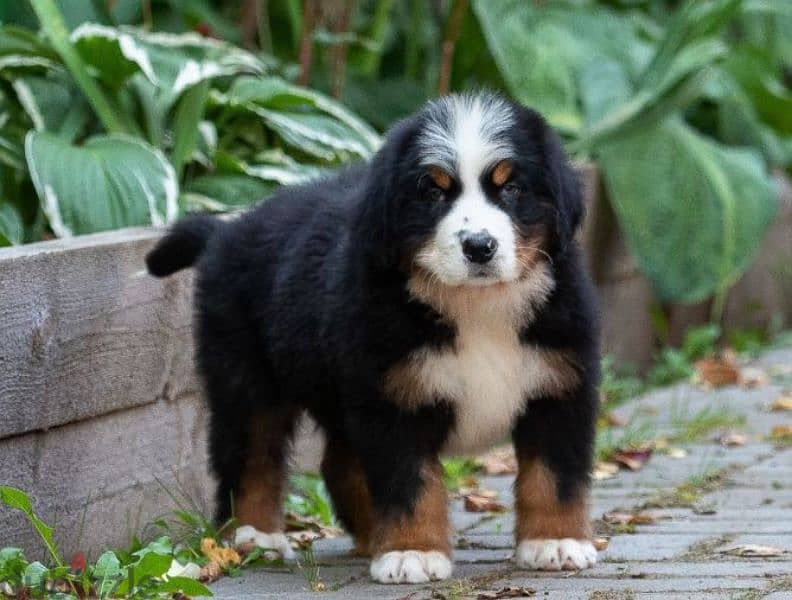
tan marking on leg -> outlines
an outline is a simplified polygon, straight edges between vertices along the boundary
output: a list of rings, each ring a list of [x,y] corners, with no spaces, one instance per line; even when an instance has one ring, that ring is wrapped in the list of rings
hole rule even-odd
[[[327,444],[322,462],[321,469],[326,485],[332,499],[336,514],[354,538],[355,542],[354,554],[362,556],[370,556],[370,541],[374,520],[370,496],[364,473],[358,458],[352,454],[348,448],[342,444],[331,440]]]
[[[512,171],[512,166],[510,162],[504,160],[497,164],[492,173],[492,180],[495,185],[500,187],[506,182]]]
[[[235,517],[240,525],[250,525],[262,532],[268,533],[283,531],[284,523],[282,508],[284,482],[286,475],[285,452],[292,416],[263,415],[255,417],[251,422],[249,433],[250,439],[247,458],[237,492],[233,500]]]
[[[588,513],[588,489],[580,490],[578,497],[565,502],[560,502],[557,495],[556,478],[539,459],[519,459],[519,471],[515,485],[517,519],[516,528],[516,536],[517,542],[528,539],[561,539],[565,538],[590,539],[592,534]]]
[[[389,551],[400,550],[439,551],[451,556],[450,527],[448,516],[447,495],[442,479],[442,467],[437,459],[425,465],[422,471],[423,485],[412,514],[395,519],[382,516],[375,526],[371,542],[372,555],[377,556]]]

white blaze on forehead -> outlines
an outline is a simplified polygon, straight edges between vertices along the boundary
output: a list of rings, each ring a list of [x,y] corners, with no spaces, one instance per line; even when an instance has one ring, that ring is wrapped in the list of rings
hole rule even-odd
[[[488,200],[479,180],[484,172],[502,160],[510,158],[513,153],[506,134],[515,122],[511,107],[498,96],[487,94],[444,97],[434,102],[427,107],[425,127],[419,139],[422,165],[441,167],[454,177],[461,185],[461,192],[448,214],[438,223],[433,240],[419,252],[416,258],[419,264],[439,277],[442,282],[449,284],[460,284],[468,281],[480,284],[514,280],[519,274],[514,227],[509,215]],[[498,250],[487,268],[490,272],[490,279],[471,278],[471,267],[462,251],[460,236],[462,232],[476,233],[485,231],[497,240]]]
[[[421,164],[434,165],[456,174],[461,178],[475,170],[477,178],[485,167],[511,156],[512,151],[508,143],[507,134],[514,124],[514,118],[511,107],[497,95],[484,93],[446,96],[430,103],[425,112],[425,126],[419,138],[421,153]]]

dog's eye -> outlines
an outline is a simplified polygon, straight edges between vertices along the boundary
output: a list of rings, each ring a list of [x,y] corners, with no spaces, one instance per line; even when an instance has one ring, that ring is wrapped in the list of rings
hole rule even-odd
[[[518,198],[521,192],[521,188],[516,184],[511,182],[503,185],[500,190],[500,195],[501,199],[506,200],[512,200]]]
[[[439,187],[433,186],[428,189],[427,194],[428,199],[434,202],[438,202],[442,201],[445,197],[445,192]]]

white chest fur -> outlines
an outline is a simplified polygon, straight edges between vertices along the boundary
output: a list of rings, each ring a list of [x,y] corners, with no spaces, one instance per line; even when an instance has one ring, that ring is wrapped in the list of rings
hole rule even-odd
[[[474,290],[463,295],[432,298],[433,304],[454,322],[457,334],[454,345],[439,350],[425,348],[416,352],[391,375],[392,395],[411,405],[440,401],[452,402],[457,419],[443,451],[449,454],[478,452],[507,438],[529,399],[545,391],[567,386],[574,372],[564,355],[522,344],[519,339],[520,326],[530,319],[532,303],[543,300],[552,288],[552,280],[543,272],[527,282],[515,284],[513,288],[504,290]]]

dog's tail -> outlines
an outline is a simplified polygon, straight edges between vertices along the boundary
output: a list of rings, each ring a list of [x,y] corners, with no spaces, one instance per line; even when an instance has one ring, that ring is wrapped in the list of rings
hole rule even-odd
[[[210,215],[196,215],[185,218],[174,225],[169,231],[146,256],[146,263],[149,273],[157,277],[166,277],[182,269],[187,268],[193,265],[206,248],[208,241],[223,223],[217,218]]]

